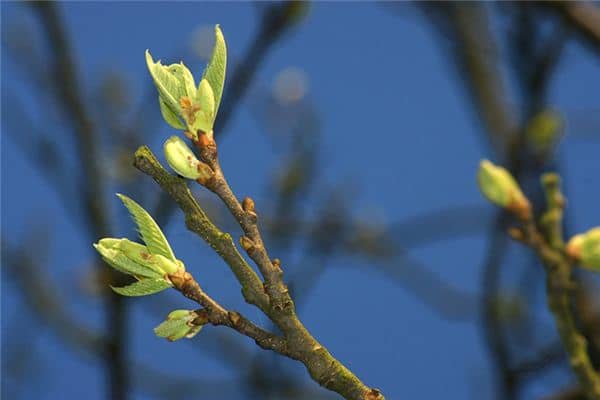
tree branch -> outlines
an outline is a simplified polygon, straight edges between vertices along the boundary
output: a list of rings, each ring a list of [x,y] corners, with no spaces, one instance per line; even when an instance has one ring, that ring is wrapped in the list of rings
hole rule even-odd
[[[572,369],[576,375],[583,390],[590,400],[600,400],[600,375],[595,371],[587,350],[587,342],[584,336],[579,332],[572,309],[570,292],[574,284],[572,280],[572,263],[564,251],[564,245],[562,235],[562,220],[564,201],[560,188],[559,177],[554,174],[545,174],[542,180],[545,186],[548,208],[546,212],[542,217],[544,232],[539,230],[532,218],[524,222],[523,226],[516,237],[531,247],[536,253],[545,267],[547,276],[546,284],[548,305],[553,314],[563,345],[567,353]]]
[[[184,180],[170,175],[160,164],[148,147],[144,146],[136,150],[134,165],[141,171],[152,177],[178,204],[184,213],[188,228],[196,233],[215,249],[234,271],[245,270],[245,274],[239,274],[242,286],[252,290],[243,291],[244,296],[254,304],[259,303],[261,308],[283,333],[287,344],[284,355],[303,363],[311,376],[318,383],[350,400],[383,400],[384,397],[379,390],[367,387],[349,370],[329,353],[317,340],[313,338],[297,317],[294,304],[282,279],[281,267],[269,259],[258,230],[256,214],[247,199],[243,207],[233,194],[222,174],[216,160],[216,152],[211,166],[215,172],[215,181],[210,187],[221,197],[238,221],[253,245],[245,246],[265,276],[265,291],[260,295],[254,292],[257,277],[236,250],[229,235],[221,233],[208,219],[193,197]],[[248,277],[248,268],[252,271],[252,277]],[[208,304],[207,299],[202,299]]]

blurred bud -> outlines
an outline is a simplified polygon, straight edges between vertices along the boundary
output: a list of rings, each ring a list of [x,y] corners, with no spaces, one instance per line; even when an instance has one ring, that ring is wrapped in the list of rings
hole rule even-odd
[[[504,168],[493,164],[487,160],[483,160],[480,164],[478,175],[478,181],[479,187],[482,193],[489,201],[514,213],[521,219],[526,219],[530,217],[531,209],[529,202],[522,192],[518,184],[509,172]]]
[[[279,72],[275,78],[273,84],[273,94],[278,103],[285,104],[296,103],[304,98],[308,90],[308,80],[305,73],[301,69],[293,67],[288,67]]]
[[[212,177],[213,173],[209,166],[198,160],[193,152],[181,138],[177,136],[172,136],[164,142],[164,151],[166,159],[170,167],[177,173],[185,178],[197,180],[198,179],[208,179]]]
[[[199,57],[203,60],[209,60],[212,54],[215,43],[214,27],[211,25],[202,25],[194,29],[191,36],[191,47],[193,52]]]
[[[584,233],[576,235],[571,238],[566,247],[567,254],[583,266],[596,271],[600,271],[600,227],[595,227]]]
[[[294,0],[292,1],[284,2],[283,7],[285,7],[285,16],[288,24],[296,24],[301,22],[305,19],[309,12],[310,8],[310,3],[306,1],[298,1]]]
[[[556,111],[550,109],[546,109],[533,116],[527,125],[525,135],[528,144],[535,153],[542,154],[546,154],[553,149],[560,138],[562,134],[563,126],[563,122],[560,114]]]

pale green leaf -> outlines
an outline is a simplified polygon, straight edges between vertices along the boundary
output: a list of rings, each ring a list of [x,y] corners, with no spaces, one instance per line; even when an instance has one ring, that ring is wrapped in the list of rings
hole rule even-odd
[[[145,210],[137,203],[125,195],[117,194],[117,195],[128,209],[138,227],[138,230],[150,253],[159,254],[171,260],[176,262],[175,256],[169,244],[159,226],[149,214],[146,210]]]
[[[158,90],[160,98],[164,101],[165,105],[169,108],[172,113],[179,115],[181,110],[180,105],[180,101],[181,97],[186,95],[186,90],[179,77],[174,74],[168,69],[173,66],[163,66],[159,61],[155,63],[152,58],[148,50],[146,52],[146,61],[150,73]]]
[[[211,58],[206,69],[205,70],[202,79],[206,79],[212,88],[214,95],[214,102],[215,106],[213,115],[216,115],[219,107],[223,91],[226,72],[227,54],[226,43],[220,28],[217,24],[215,28],[216,41]]]
[[[207,117],[208,115],[212,123],[214,121],[215,101],[214,92],[212,88],[206,79],[202,79],[199,85],[198,92],[198,100],[201,110],[206,113]]]
[[[94,246],[108,264],[117,270],[130,275],[138,277],[153,278],[162,278],[162,272],[152,268],[153,267],[139,264],[125,256],[120,250],[108,249],[95,245]]]
[[[200,130],[207,133],[212,132],[215,116],[215,100],[213,91],[210,85],[206,79],[202,79],[198,89],[198,93],[197,100],[199,104],[199,110],[195,114],[195,120],[192,126],[196,130]]]
[[[159,95],[159,102],[161,113],[165,121],[171,126],[176,129],[186,129],[186,126],[182,123],[180,119],[167,105]]]
[[[164,279],[151,279],[147,278],[133,283],[127,286],[123,287],[110,287],[117,293],[124,296],[142,296],[154,294],[169,288],[173,285]]]

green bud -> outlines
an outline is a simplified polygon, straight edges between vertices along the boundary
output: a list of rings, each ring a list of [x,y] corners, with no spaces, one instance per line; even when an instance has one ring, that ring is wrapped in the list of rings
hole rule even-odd
[[[166,337],[166,339],[172,342],[180,339],[186,337],[189,333],[191,328],[189,326],[185,325],[181,325],[180,327],[172,331],[172,333]]]
[[[167,317],[167,319],[154,329],[155,334],[160,337],[164,337],[171,341],[179,340],[184,337],[190,338],[196,335],[201,329],[203,325],[196,325],[192,322],[198,317],[194,311],[190,310],[179,309],[171,312]]]
[[[516,214],[522,219],[526,219],[530,217],[530,206],[529,202],[522,192],[518,184],[509,172],[504,168],[493,164],[487,160],[481,160],[478,176],[478,181],[479,187],[483,195],[491,202]]]
[[[168,314],[167,319],[167,320],[180,319],[186,319],[190,320],[194,318],[194,316],[193,311],[184,309],[177,309],[179,310],[175,310]]]
[[[536,114],[529,122],[526,128],[525,136],[528,144],[537,154],[546,154],[555,147],[555,145],[561,137],[563,129],[563,123],[561,115],[556,111],[550,109],[546,109]]]
[[[181,138],[177,136],[172,136],[164,142],[164,149],[165,157],[170,167],[180,175],[186,178],[196,180],[206,180],[212,177],[213,173],[209,166],[198,160],[193,152]]]
[[[568,255],[579,263],[584,267],[600,272],[600,227],[595,227],[584,233],[573,236],[566,246],[566,251]]]

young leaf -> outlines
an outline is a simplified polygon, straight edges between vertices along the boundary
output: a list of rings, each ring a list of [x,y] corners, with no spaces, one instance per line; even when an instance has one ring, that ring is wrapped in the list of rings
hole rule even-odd
[[[143,279],[124,287],[111,287],[115,292],[124,296],[143,296],[157,293],[171,287],[173,285],[164,279]]]
[[[185,125],[181,121],[177,114],[172,111],[163,100],[159,95],[159,102],[161,113],[165,121],[172,127],[176,129],[180,129],[182,130],[186,129]]]
[[[224,85],[226,71],[227,53],[226,44],[219,25],[215,26],[216,43],[209,63],[203,74],[202,79],[206,79],[211,86],[214,96],[214,115],[216,115],[220,104]]]
[[[189,98],[194,98],[197,92],[193,76],[190,70],[181,62],[178,64],[172,64],[167,67],[167,70],[179,80],[181,86]]]
[[[162,278],[162,273],[148,266],[139,264],[125,256],[121,251],[113,249],[108,249],[98,245],[94,244],[94,246],[98,252],[102,255],[103,259],[110,265],[117,270],[124,273],[138,277],[151,278],[155,279]]]
[[[148,50],[146,52],[146,60],[149,71],[159,92],[159,95],[171,112],[177,115],[180,113],[180,108],[179,101],[181,97],[186,95],[185,87],[177,76],[170,72],[168,67],[162,65],[159,61],[155,63],[152,58]]]
[[[128,209],[138,227],[138,231],[150,252],[154,254],[159,254],[173,261],[176,261],[175,256],[163,233],[158,225],[148,213],[137,203],[125,195],[117,194],[117,195]]]
[[[202,79],[199,85],[198,90],[198,100],[200,107],[200,111],[204,112],[211,125],[214,121],[215,101],[214,92],[206,79]]]

